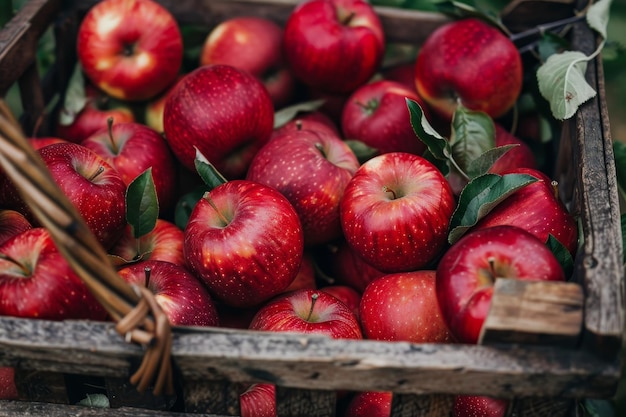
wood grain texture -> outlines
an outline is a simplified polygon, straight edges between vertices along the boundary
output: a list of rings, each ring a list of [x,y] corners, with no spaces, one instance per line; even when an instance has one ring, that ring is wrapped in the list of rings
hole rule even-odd
[[[337,389],[365,391],[372,390],[419,394],[444,393],[468,393],[506,397],[528,396],[555,397],[607,397],[613,394],[620,375],[618,359],[605,359],[581,350],[559,349],[554,347],[506,345],[498,346],[415,344],[403,342],[351,341],[335,340],[317,336],[207,328],[176,328],[174,332],[173,358],[178,371],[183,379],[246,382],[262,381],[293,388],[326,390]],[[144,354],[140,347],[127,344],[115,331],[111,323],[92,323],[80,321],[57,322],[0,317],[0,364],[12,366],[19,362],[25,370],[57,371],[113,377],[128,377],[133,364]]]
[[[52,417],[158,417],[185,417],[185,413],[142,409],[133,407],[107,408],[96,408],[72,405],[63,405],[38,402],[6,401],[0,400],[0,408],[2,416],[11,417],[41,416]],[[193,417],[224,417],[216,414],[203,414],[197,413]]]
[[[581,286],[577,283],[565,282],[537,281],[499,278],[494,285],[490,309],[480,334],[479,344],[510,343],[539,344],[575,347],[582,329],[584,298]]]

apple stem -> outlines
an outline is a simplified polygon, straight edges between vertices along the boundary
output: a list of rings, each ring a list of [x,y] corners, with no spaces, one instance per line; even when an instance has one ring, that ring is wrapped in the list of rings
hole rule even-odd
[[[302,120],[299,119],[295,121],[296,130],[301,131],[302,129]]]
[[[553,192],[554,195],[556,199],[559,199],[559,194],[558,181],[554,180],[552,182],[551,180],[551,185]]]
[[[32,274],[32,270],[28,268],[23,264],[19,262],[10,256],[4,253],[0,253],[0,259],[8,261],[19,267],[22,271],[25,276],[29,276]]]
[[[107,119],[107,123],[109,139],[113,152],[116,154],[118,153],[118,150],[115,142],[113,137],[113,133],[112,131],[114,119],[112,116]]]
[[[317,150],[321,153],[324,158],[327,158],[326,151],[325,153],[324,148],[322,144],[320,143],[315,143],[315,146]]]
[[[354,11],[350,11],[346,16],[341,19],[340,18],[341,23],[345,26],[349,25],[350,21],[353,19],[356,14]]]
[[[87,179],[90,181],[91,181],[95,180],[98,176],[104,172],[104,166],[100,165],[97,170],[92,176]]]
[[[215,211],[218,215],[220,219],[223,223],[223,226],[227,226],[229,223],[228,219],[220,212],[215,204],[208,194],[205,197],[205,198],[209,204]]]
[[[396,195],[395,191],[387,186],[383,186],[383,192],[387,193],[391,193],[392,195],[392,199],[397,199],[397,195]]]
[[[497,273],[495,267],[495,259],[491,258],[488,259],[489,267],[489,278],[492,284],[495,282],[496,277]]]
[[[311,295],[311,304],[310,308],[306,321],[310,321],[310,320],[312,316],[315,305],[319,295],[318,293],[315,293]]]
[[[147,289],[148,287],[150,282],[151,272],[151,268],[149,267],[145,267],[144,269],[145,279],[144,284]]]

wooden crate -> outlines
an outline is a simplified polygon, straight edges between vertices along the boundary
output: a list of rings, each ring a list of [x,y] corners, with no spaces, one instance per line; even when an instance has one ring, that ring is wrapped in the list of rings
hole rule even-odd
[[[563,123],[553,177],[559,181],[561,196],[581,221],[584,242],[575,259],[575,271],[571,281],[579,285],[584,295],[584,318],[575,345],[500,343],[485,345],[447,345],[394,342],[333,340],[319,336],[256,332],[216,328],[175,328],[172,354],[176,368],[177,396],[156,398],[149,393],[139,395],[127,380],[143,356],[141,347],[124,342],[111,323],[80,321],[59,322],[0,317],[0,366],[14,366],[23,401],[0,401],[0,413],[16,414],[148,416],[175,415],[180,412],[202,415],[238,415],[238,399],[242,384],[261,380],[277,384],[278,416],[336,416],[336,391],[394,391],[393,416],[448,416],[454,394],[477,394],[512,399],[511,416],[574,416],[576,399],[612,397],[621,375],[620,351],[623,327],[623,275],[620,215],[601,60],[590,61],[585,77],[599,94],[581,107],[574,117]],[[46,130],[45,106],[57,91],[63,90],[75,61],[74,38],[79,18],[93,1],[31,0],[0,32],[0,94],[5,95],[12,84],[18,83],[25,111],[21,121],[27,134],[35,127]],[[269,17],[283,24],[297,0],[161,0],[181,22],[211,26],[233,15],[252,14]],[[436,13],[413,12],[377,7],[389,41],[419,45],[430,32],[449,19]],[[50,72],[40,75],[34,58],[38,40],[52,24],[57,42],[57,62]],[[107,393],[113,408],[107,411],[74,406],[82,392],[73,392],[70,387]],[[571,34],[574,47],[589,55],[596,47],[595,35],[583,24],[577,24]]]

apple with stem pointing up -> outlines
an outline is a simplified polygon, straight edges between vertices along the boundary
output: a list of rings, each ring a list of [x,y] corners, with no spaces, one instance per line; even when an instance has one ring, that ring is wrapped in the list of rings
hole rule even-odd
[[[490,307],[495,279],[512,278],[526,280],[542,280],[561,281],[565,280],[564,272],[559,262],[549,248],[535,236],[518,227],[502,225],[469,232],[448,249],[441,258],[436,269],[436,295],[446,323],[459,342],[474,344],[478,342],[482,327]]]

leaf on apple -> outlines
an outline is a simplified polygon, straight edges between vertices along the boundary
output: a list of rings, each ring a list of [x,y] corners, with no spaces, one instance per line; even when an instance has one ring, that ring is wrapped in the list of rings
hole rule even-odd
[[[84,77],[80,63],[76,63],[74,70],[68,84],[62,108],[59,114],[59,123],[62,125],[71,125],[76,117],[85,106],[87,102]]]
[[[227,180],[204,155],[203,155],[196,146],[196,156],[194,162],[196,170],[205,184],[208,186],[208,190],[212,190],[214,188],[227,182]]]
[[[299,113],[303,113],[312,112],[317,110],[324,104],[325,100],[323,99],[319,99],[295,104],[290,106],[285,107],[275,113],[274,118],[274,129],[277,129],[283,126],[296,117]]]
[[[569,119],[575,114],[579,106],[596,96],[596,91],[586,82],[585,73],[588,62],[596,57],[602,50],[606,41],[606,33],[609,17],[609,11],[611,0],[599,0],[590,6],[586,15],[587,25],[602,36],[602,41],[594,52],[588,56],[579,51],[564,51],[550,56],[537,70],[537,76],[540,94],[550,103],[550,108],[554,117],[559,120]]]
[[[450,231],[448,237],[449,244],[453,244],[457,241],[473,226],[496,206],[505,199],[519,189],[538,180],[534,177],[526,174],[509,174],[501,175],[489,173],[472,179],[463,189],[460,194],[458,203],[450,222]]]
[[[471,163],[485,153],[495,147],[495,125],[491,117],[484,112],[471,110],[459,104],[453,115],[450,142],[452,157],[456,163],[457,167],[470,178],[476,177],[470,174],[468,169]]]
[[[133,237],[137,239],[153,230],[156,224],[159,213],[158,199],[152,175],[152,168],[150,167],[141,174],[136,177],[128,186],[126,194],[126,219],[131,228]]]
[[[424,142],[434,158],[447,161],[451,158],[451,152],[450,145],[447,139],[438,133],[430,124],[425,116],[421,106],[414,100],[407,98],[406,100],[410,115],[410,121],[413,129],[418,139]]]
[[[504,145],[499,147],[495,147],[486,151],[477,158],[471,161],[468,166],[466,172],[470,178],[475,178],[481,175],[486,174],[496,161],[513,148],[521,145],[518,144],[511,144],[509,145]]]
[[[546,245],[552,252],[560,263],[562,267],[566,277],[570,277],[573,272],[573,259],[571,254],[568,249],[551,234],[550,233],[547,240]]]

